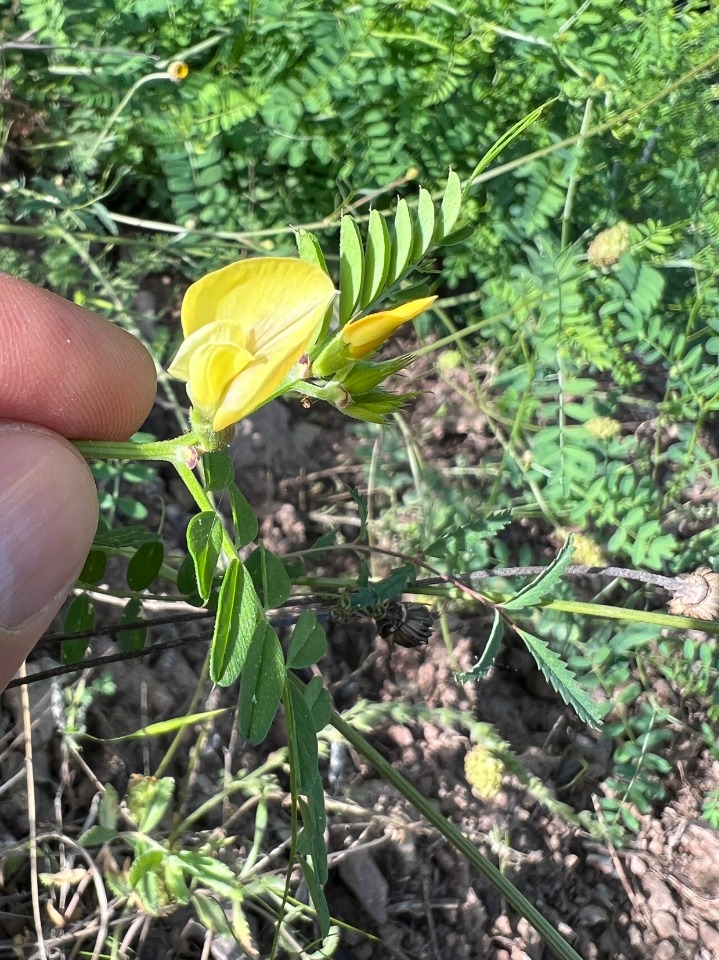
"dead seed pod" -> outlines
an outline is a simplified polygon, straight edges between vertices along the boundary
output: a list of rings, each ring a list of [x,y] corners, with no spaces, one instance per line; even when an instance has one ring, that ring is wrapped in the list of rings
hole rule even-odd
[[[681,582],[675,591],[673,597],[668,603],[668,610],[674,615],[684,616],[704,620],[716,620],[719,613],[719,574],[706,567],[700,567],[695,572],[680,575],[677,579]]]
[[[379,635],[392,645],[396,644],[408,648],[413,648],[426,644],[429,639],[435,618],[429,609],[422,604],[413,602],[390,601],[382,613],[374,618]]]

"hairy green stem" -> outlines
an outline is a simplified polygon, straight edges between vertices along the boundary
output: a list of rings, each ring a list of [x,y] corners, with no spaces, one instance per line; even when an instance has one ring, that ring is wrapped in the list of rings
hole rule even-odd
[[[72,442],[85,459],[132,460],[136,461],[155,460],[170,462],[178,466],[185,466],[198,460],[195,445],[199,439],[193,434],[187,434],[183,436],[164,441],[142,442],[129,441],[125,442],[95,441],[77,440]]]

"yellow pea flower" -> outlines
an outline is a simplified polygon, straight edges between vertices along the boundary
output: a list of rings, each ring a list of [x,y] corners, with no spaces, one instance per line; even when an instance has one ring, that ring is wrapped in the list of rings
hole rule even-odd
[[[352,359],[359,359],[373,352],[392,335],[399,326],[416,317],[430,306],[437,299],[436,295],[407,302],[393,309],[371,314],[348,322],[341,331],[342,340],[349,345],[349,354]]]
[[[289,372],[308,349],[335,294],[332,281],[318,266],[291,258],[267,257],[243,260],[206,275],[188,288],[182,304],[181,319],[185,340],[167,372],[188,384],[188,394],[198,416],[218,432],[251,413],[274,395]]]

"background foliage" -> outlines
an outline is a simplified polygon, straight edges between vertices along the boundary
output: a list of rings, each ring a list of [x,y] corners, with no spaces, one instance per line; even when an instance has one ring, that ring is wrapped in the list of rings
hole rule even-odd
[[[443,300],[420,331],[454,338],[435,376],[451,387],[453,369],[467,373],[467,402],[487,419],[488,457],[448,482],[442,468],[417,461],[416,450],[401,433],[388,435],[375,475],[392,495],[379,536],[411,553],[429,546],[452,521],[462,525],[493,510],[511,507],[515,521],[533,519],[546,534],[579,530],[592,557],[672,574],[719,562],[716,509],[719,378],[717,104],[719,9],[697,2],[577,0],[349,2],[208,0],[201,6],[164,0],[26,0],[2,13],[3,213],[0,267],[49,286],[137,330],[141,320],[133,295],[146,276],[169,270],[179,286],[247,250],[292,252],[291,224],[312,227],[328,253],[337,250],[338,214],[343,207],[366,217],[370,204],[391,211],[397,194],[416,201],[416,180],[439,191],[451,166],[465,180],[487,148],[520,118],[546,102],[544,113],[473,188],[463,214],[477,225],[472,239],[442,255]],[[584,620],[545,615],[532,626],[620,708],[604,731],[616,744],[614,776],[603,802],[607,820],[628,826],[663,798],[664,752],[677,727],[652,701],[652,684],[661,676],[715,719],[719,708],[716,649],[701,639],[680,641],[620,620],[588,631]],[[511,546],[484,526],[445,562],[456,570],[539,560],[527,544]],[[587,243],[597,232],[621,221],[630,224],[630,250],[604,267],[587,260]],[[106,511],[140,520],[133,499],[107,483]],[[172,349],[164,326],[141,326],[162,362]],[[719,756],[710,723],[693,730],[699,746]],[[165,71],[177,59],[190,65],[188,78],[174,83]],[[624,602],[641,608],[656,602],[639,591]],[[716,797],[709,796],[706,814],[716,820]],[[418,521],[418,502],[435,505]]]

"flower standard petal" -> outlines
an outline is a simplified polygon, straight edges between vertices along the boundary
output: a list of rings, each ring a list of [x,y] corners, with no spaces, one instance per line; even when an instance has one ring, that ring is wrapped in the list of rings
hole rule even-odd
[[[273,396],[290,370],[308,348],[335,294],[331,280],[318,266],[290,258],[259,258],[236,263],[208,275],[188,288],[182,307],[182,324],[186,339],[169,369],[170,374],[188,382],[188,392],[197,412],[218,432],[251,412]]]
[[[185,338],[206,324],[220,319],[239,324],[248,333],[259,326],[277,321],[279,329],[291,326],[293,319],[306,313],[315,307],[318,299],[325,298],[328,304],[334,294],[332,282],[319,267],[293,258],[269,257],[247,259],[230,265],[208,274],[189,287],[184,297],[181,312],[181,320]],[[247,347],[252,351],[250,342]]]
[[[393,309],[372,314],[348,322],[341,332],[342,339],[349,345],[351,358],[359,359],[371,353],[389,338],[400,325],[416,317],[430,306],[438,297],[434,296],[410,301]]]

